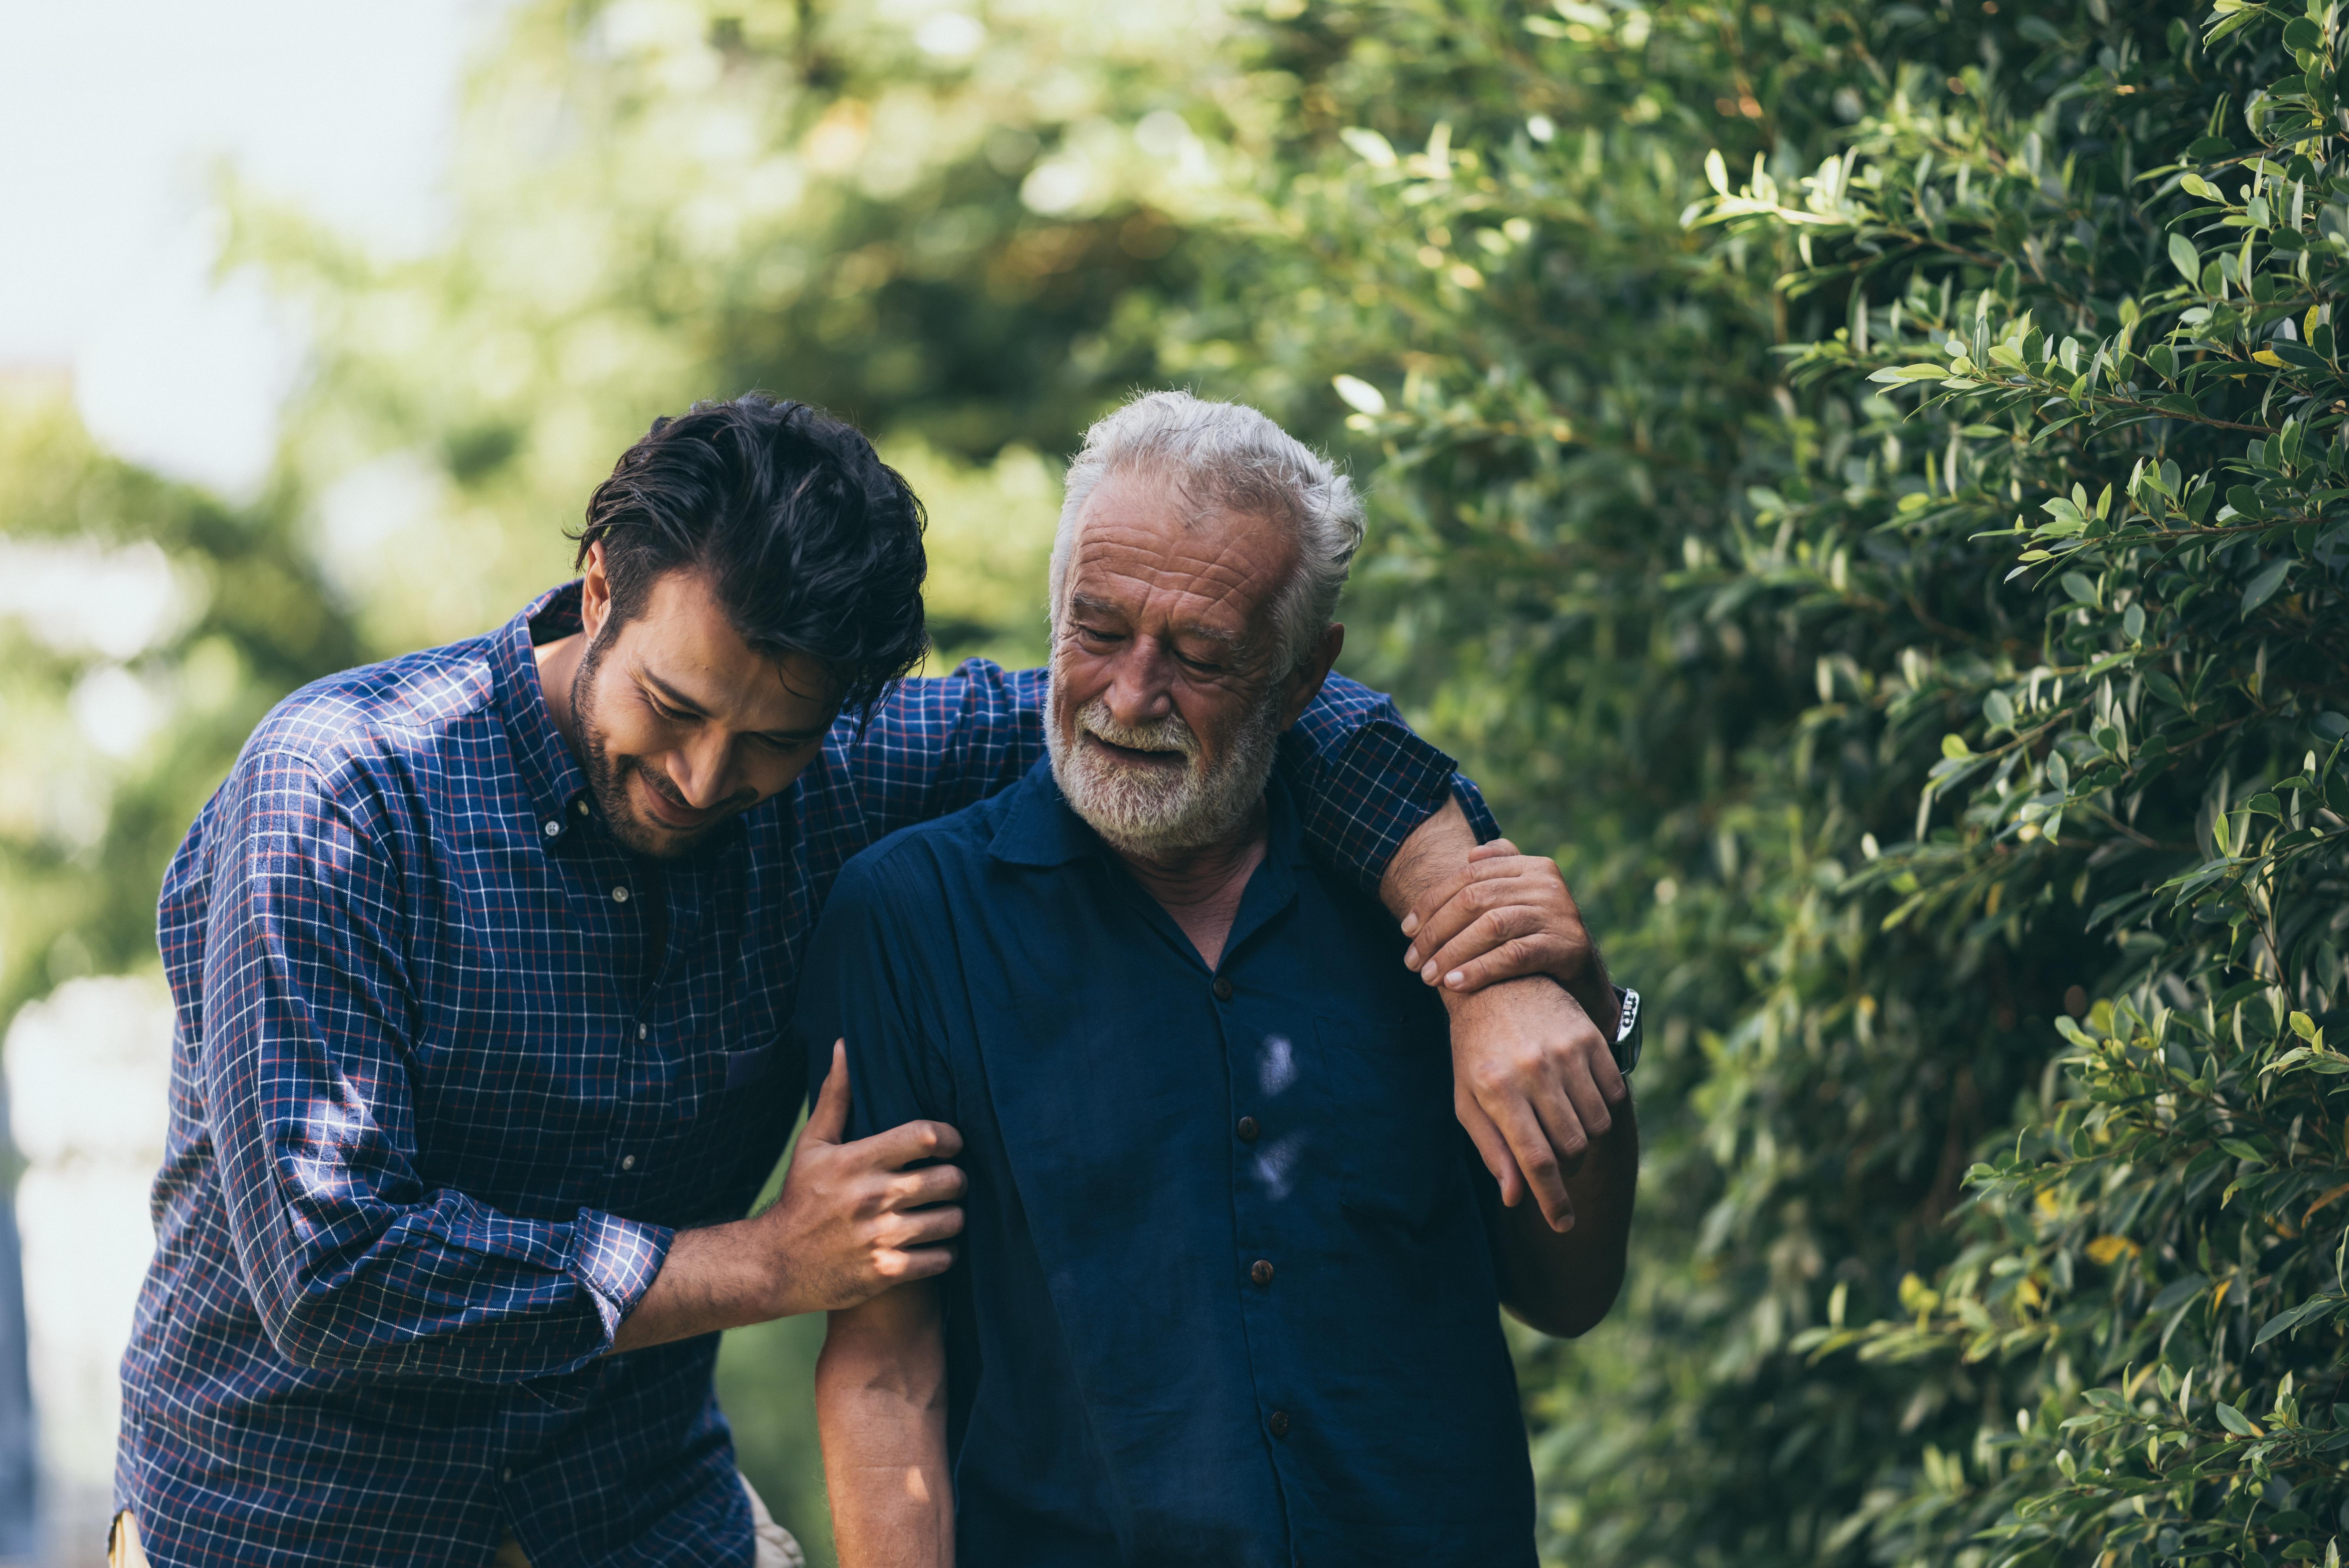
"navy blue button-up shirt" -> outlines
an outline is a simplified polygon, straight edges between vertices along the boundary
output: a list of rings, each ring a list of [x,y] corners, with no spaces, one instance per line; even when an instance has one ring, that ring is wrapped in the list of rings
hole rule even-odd
[[[492,634],[335,676],[293,696],[262,724],[170,867],[159,936],[177,1009],[168,1156],[153,1193],[159,1241],[128,1349],[118,1495],[158,1566],[273,1563],[487,1563],[509,1527],[536,1564],[750,1562],[753,1539],[710,1377],[717,1336],[609,1356],[614,1330],[658,1271],[675,1229],[739,1217],[774,1163],[804,1092],[802,1056],[782,1044],[804,942],[840,864],[893,829],[957,809],[1017,779],[1041,751],[1042,677],[981,665],[904,687],[864,733],[843,724],[794,788],[740,818],[692,859],[657,863],[625,853],[596,820],[582,774],[545,711],[532,646],[578,629],[576,587],[553,592]],[[1313,801],[1311,837],[1351,876],[1367,882],[1453,782],[1448,761],[1405,731],[1382,697],[1343,686],[1284,739],[1283,764]]]
[[[1272,789],[1268,854],[1250,881],[1215,969],[1065,802],[1045,763],[1018,787],[954,817],[894,835],[843,872],[810,952],[794,1032],[817,1062],[847,1038],[856,1137],[926,1117],[957,1127],[969,1182],[962,1258],[941,1280],[959,1563],[967,1568],[1101,1568],[1102,1564],[1530,1567],[1534,1501],[1526,1436],[1499,1318],[1491,1232],[1498,1194],[1455,1120],[1442,1004],[1402,968],[1395,925],[1367,897],[1309,859],[1286,789]]]

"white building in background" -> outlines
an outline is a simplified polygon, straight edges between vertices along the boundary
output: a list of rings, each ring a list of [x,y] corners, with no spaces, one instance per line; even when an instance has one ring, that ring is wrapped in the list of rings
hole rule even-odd
[[[129,1337],[136,1296],[154,1244],[147,1196],[164,1149],[172,1018],[169,995],[159,977],[119,976],[75,980],[18,1013],[0,1050],[5,1067],[10,1138],[27,1165],[16,1191],[33,1397],[37,1418],[50,1563],[61,1568],[101,1562],[120,1407],[119,1365]]]

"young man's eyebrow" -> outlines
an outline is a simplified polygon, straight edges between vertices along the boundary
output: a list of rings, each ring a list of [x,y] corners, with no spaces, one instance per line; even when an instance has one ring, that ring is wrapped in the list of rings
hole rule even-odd
[[[650,672],[640,667],[635,672],[640,682],[655,690],[671,706],[696,717],[709,717],[704,707]],[[768,730],[752,732],[775,742],[797,745],[820,737],[828,732],[830,726],[802,729]]]

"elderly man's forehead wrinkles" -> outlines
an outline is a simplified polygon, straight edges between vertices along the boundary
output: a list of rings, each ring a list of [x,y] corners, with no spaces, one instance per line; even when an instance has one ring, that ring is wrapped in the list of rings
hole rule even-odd
[[[1294,544],[1251,534],[1251,521],[1218,511],[1210,515],[1228,525],[1213,529],[1187,526],[1177,535],[1116,514],[1090,520],[1077,546],[1073,575],[1113,578],[1133,582],[1142,593],[1173,592],[1217,602],[1233,601],[1255,611],[1269,601],[1293,563]]]

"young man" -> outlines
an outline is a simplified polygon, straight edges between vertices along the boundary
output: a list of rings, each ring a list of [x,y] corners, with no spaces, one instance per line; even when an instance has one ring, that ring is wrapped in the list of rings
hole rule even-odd
[[[1331,617],[1361,525],[1346,481],[1254,410],[1156,393],[1096,425],[1073,469],[1053,571],[1050,759],[992,800],[891,838],[845,868],[811,951],[795,1029],[824,1065],[844,1036],[858,1131],[938,1119],[958,1127],[968,1180],[958,1267],[833,1313],[816,1381],[823,1452],[843,1568],[1363,1565],[1532,1568],[1533,1493],[1524,1430],[1496,1305],[1552,1334],[1580,1334],[1607,1312],[1621,1281],[1637,1165],[1636,1119],[1610,1064],[1613,1114],[1571,1185],[1577,1222],[1561,1234],[1531,1204],[1506,1209],[1443,1100],[1449,1070],[1443,1007],[1394,961],[1401,941],[1360,889],[1307,855],[1298,802],[1272,769],[1277,737],[1318,697],[1343,640]]]
[[[805,939],[840,864],[888,830],[958,809],[1017,779],[1041,749],[1041,676],[978,667],[884,695],[922,653],[918,502],[855,431],[801,406],[750,398],[657,422],[589,502],[578,582],[545,593],[491,634],[328,678],[269,716],[190,832],[164,882],[159,934],[177,1007],[170,1149],[154,1192],[159,1242],[126,1357],[116,1544],[120,1560],[166,1564],[786,1563],[790,1550],[739,1480],[709,1378],[719,1328],[840,1305],[942,1266],[959,1179],[950,1128],[920,1125],[841,1145],[839,1103],[812,1123],[774,1207],[741,1217],[781,1148],[803,1090],[802,1057],[782,1044]],[[1588,979],[1588,944],[1559,886],[1462,881],[1473,793],[1371,693],[1341,686],[1307,711],[1280,747],[1318,853],[1422,916],[1443,967],[1503,934],[1460,918],[1471,892],[1548,933],[1533,962]],[[1528,1007],[1523,980],[1446,999],[1481,1023],[1461,1062],[1471,1118],[1488,1118],[1537,1179],[1578,1145],[1590,1035]]]

